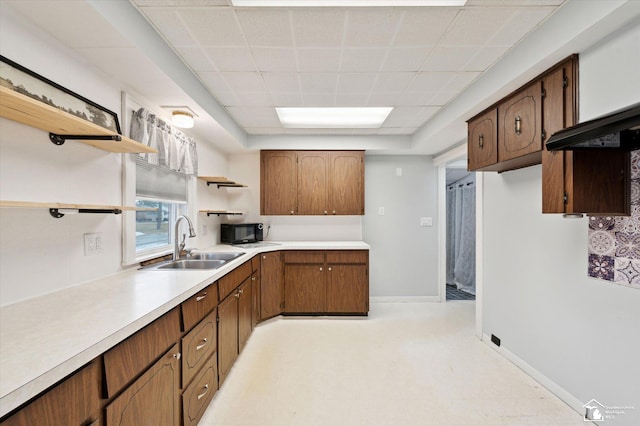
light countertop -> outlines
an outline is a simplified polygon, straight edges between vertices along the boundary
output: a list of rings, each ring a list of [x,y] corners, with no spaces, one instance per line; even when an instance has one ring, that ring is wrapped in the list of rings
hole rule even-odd
[[[339,250],[369,249],[369,245],[360,241],[315,242],[307,241],[294,241],[253,248],[223,245],[214,246],[202,251],[241,251],[245,254],[215,270],[145,270],[131,269],[74,287],[0,308],[0,416],[4,415],[76,370],[164,314],[258,253],[273,251],[298,249]]]

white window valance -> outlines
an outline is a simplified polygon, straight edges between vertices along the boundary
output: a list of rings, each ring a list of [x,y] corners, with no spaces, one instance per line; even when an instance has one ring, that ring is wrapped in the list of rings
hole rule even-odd
[[[198,165],[196,144],[195,140],[156,116],[144,107],[133,112],[130,131],[131,138],[150,147],[157,149],[159,153],[144,153],[138,154],[140,158],[150,164],[168,168],[174,171],[188,175],[197,175],[197,165]]]

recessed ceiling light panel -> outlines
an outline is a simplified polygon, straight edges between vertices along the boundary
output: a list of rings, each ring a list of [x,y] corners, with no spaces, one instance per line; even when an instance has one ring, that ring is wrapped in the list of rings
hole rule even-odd
[[[337,7],[391,7],[422,6],[453,6],[460,7],[466,5],[466,0],[232,0],[233,6],[240,7]]]
[[[375,107],[353,108],[341,107],[333,108],[297,107],[293,108],[283,107],[278,107],[276,111],[283,127],[288,128],[379,128],[383,123],[393,108],[391,107]]]

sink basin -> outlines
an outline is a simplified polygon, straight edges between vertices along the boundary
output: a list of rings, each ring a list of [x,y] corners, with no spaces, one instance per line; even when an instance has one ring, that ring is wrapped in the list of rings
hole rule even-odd
[[[176,269],[180,270],[193,269],[217,269],[223,265],[228,261],[216,259],[203,260],[201,259],[181,259],[179,260],[175,260],[157,267],[156,269],[160,270],[165,269]]]
[[[190,256],[188,260],[190,259],[205,260],[221,260],[227,262],[237,258],[245,254],[244,252],[206,252],[204,253],[194,253]]]

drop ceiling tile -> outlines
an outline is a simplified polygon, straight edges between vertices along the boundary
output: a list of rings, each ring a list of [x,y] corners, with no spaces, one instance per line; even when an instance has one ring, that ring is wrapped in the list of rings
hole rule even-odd
[[[357,107],[362,106],[367,104],[367,100],[370,94],[366,93],[345,93],[340,91],[336,94],[335,101],[336,106],[343,107]]]
[[[288,10],[283,8],[267,8],[263,9],[238,9],[236,13],[247,42],[252,46],[278,47],[289,47],[293,46],[292,37],[292,29]]]
[[[296,57],[293,48],[266,48],[254,47],[252,51],[254,59],[259,71],[269,72],[278,71],[293,72],[297,71]]]
[[[303,106],[302,95],[299,93],[271,92],[270,95],[274,106],[281,107],[296,107]]]
[[[337,72],[340,64],[341,51],[338,49],[305,49],[297,49],[298,67],[299,72]]]
[[[179,54],[183,60],[190,68],[196,72],[214,72],[218,70],[202,49],[198,47],[181,47],[177,49]]]
[[[187,46],[197,46],[198,43],[189,30],[176,10],[172,9],[158,8],[146,8],[143,11],[147,18],[152,24],[170,44],[176,47]]]
[[[273,104],[271,97],[268,92],[265,91],[261,92],[253,92],[239,93],[235,92],[226,97],[227,102],[223,102],[223,106],[272,106]]]
[[[461,71],[467,63],[475,56],[480,47],[481,46],[437,46],[431,53],[428,58],[424,63],[421,70],[424,71]]]
[[[393,48],[389,50],[387,58],[382,70],[385,72],[406,72],[417,71],[419,70],[429,54],[432,48]]]
[[[528,7],[520,10],[498,30],[496,34],[487,42],[492,45],[513,45],[537,26],[553,12],[555,8],[549,7]]]
[[[441,90],[448,91],[462,92],[472,81],[480,75],[480,72],[463,72],[459,73],[455,73],[446,85]]]
[[[485,46],[477,51],[475,55],[463,68],[464,71],[484,71],[486,70],[495,63],[509,50],[510,46]]]
[[[299,75],[302,91],[304,93],[321,93],[328,92],[333,94],[336,90],[338,79],[338,73],[302,73]]]
[[[410,72],[398,73],[379,73],[377,81],[373,89],[377,92],[399,92],[404,91],[411,83],[418,73]]]
[[[224,78],[221,73],[215,72],[202,72],[198,74],[198,75],[201,80],[207,87],[212,93],[225,92],[232,92],[232,89]]]
[[[371,73],[342,73],[339,75],[338,86],[338,93],[367,93],[371,91],[377,79],[377,74]]]
[[[433,92],[441,90],[454,76],[454,73],[438,72],[421,72],[417,73],[416,77],[409,86],[407,90],[422,92]]]
[[[400,105],[399,101],[403,96],[403,92],[385,92],[374,91],[370,95],[365,106],[376,107],[393,106]]]
[[[234,92],[227,92],[219,91],[214,93],[215,96],[219,103],[225,107],[230,106],[236,106],[241,105],[238,94]]]
[[[405,91],[402,95],[398,97],[396,105],[401,106],[422,106],[441,105],[433,102],[438,92],[427,92]]]
[[[394,46],[426,46],[428,47],[436,45],[443,35],[448,27],[453,21],[460,9],[452,7],[435,8],[417,8],[408,10],[403,17],[402,24],[399,29],[394,40]]]
[[[457,92],[445,91],[444,91],[437,93],[431,100],[431,105],[444,105],[456,97],[459,93]]]
[[[270,107],[228,107],[227,109],[232,116],[244,127],[268,127],[266,128],[280,127],[281,125],[274,108]]]
[[[298,75],[297,73],[262,73],[262,79],[267,90],[271,93],[300,93],[300,85]]]
[[[260,74],[256,72],[224,72],[226,73],[221,73],[229,86],[232,90],[240,93],[245,92],[260,92],[265,90],[262,79]]]
[[[340,47],[342,42],[346,17],[346,9],[323,9],[315,8],[311,9],[299,8],[292,8],[293,29],[296,47]]]
[[[303,93],[302,96],[303,102],[303,106],[308,107],[329,107],[336,106],[335,93]]]
[[[459,12],[451,27],[440,41],[440,45],[483,45],[496,35],[498,31],[503,25],[507,21],[513,16],[515,9],[511,8],[492,7],[490,8],[467,8]]]
[[[242,47],[225,48],[223,47],[212,47],[205,49],[205,53],[215,65],[219,71],[229,72],[236,71],[256,71],[256,66],[252,55],[249,49]]]
[[[388,49],[386,48],[343,48],[340,67],[340,71],[345,72],[374,72],[380,69],[386,57]]]
[[[435,114],[441,107],[428,107],[395,107],[391,112],[383,124],[384,128],[393,127],[416,128],[421,126],[424,122]]]
[[[390,45],[396,31],[398,24],[403,13],[402,9],[380,7],[382,8],[353,8],[348,11],[344,45],[348,47],[362,46],[377,47],[382,47]]]
[[[228,8],[217,8],[181,8],[179,14],[184,23],[189,29],[194,38],[203,46],[211,47],[216,46],[238,46],[242,47],[246,44],[240,27],[237,23],[232,9]]]

